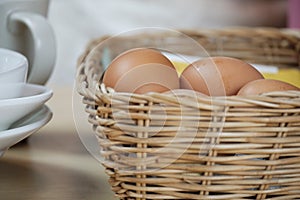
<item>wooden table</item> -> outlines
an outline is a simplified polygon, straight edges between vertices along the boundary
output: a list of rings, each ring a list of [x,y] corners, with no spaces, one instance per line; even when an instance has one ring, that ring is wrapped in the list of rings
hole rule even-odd
[[[79,114],[83,109],[83,105],[79,96],[73,97],[72,87],[68,86],[48,86],[53,89],[54,95],[47,104],[53,113],[53,117],[49,124],[48,124],[28,139],[10,148],[0,160],[0,199],[7,200],[86,200],[105,200],[116,199],[111,191],[107,181],[108,177],[105,173],[104,169],[96,158],[87,150],[88,142],[83,142],[85,137],[91,139],[93,134],[90,125],[88,125],[86,116],[83,114]],[[72,101],[75,97],[74,106],[78,116],[73,117]],[[76,124],[80,124],[76,129]]]

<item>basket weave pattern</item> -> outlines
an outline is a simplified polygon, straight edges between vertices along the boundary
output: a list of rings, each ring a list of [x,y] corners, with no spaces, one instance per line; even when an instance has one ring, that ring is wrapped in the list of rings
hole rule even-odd
[[[112,189],[120,199],[300,199],[300,91],[273,92],[258,96],[244,97],[234,96],[210,98],[196,95],[192,92],[160,94],[158,93],[140,94],[119,93],[101,83],[103,49],[96,46],[106,38],[101,38],[90,43],[85,53],[79,60],[77,79],[77,90],[83,97],[83,102],[86,106],[86,112],[90,114],[88,120],[92,124],[101,148],[101,154],[104,158],[102,163],[106,169]],[[197,41],[212,55],[230,56],[257,63],[294,67],[299,66],[300,48],[299,37],[280,30],[272,29],[231,29],[227,30],[213,30],[185,31],[184,33]],[[193,55],[193,51],[181,43],[177,35],[153,35],[130,36],[109,45],[114,57],[124,50],[138,46],[150,46],[155,42],[161,43],[175,41],[173,47],[188,55]]]

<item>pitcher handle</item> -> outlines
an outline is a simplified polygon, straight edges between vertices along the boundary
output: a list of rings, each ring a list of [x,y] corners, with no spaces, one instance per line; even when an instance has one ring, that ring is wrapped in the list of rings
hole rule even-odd
[[[27,80],[30,83],[44,85],[50,77],[54,67],[56,59],[56,45],[54,32],[51,26],[44,16],[37,13],[28,12],[24,11],[16,11],[10,15],[8,22],[8,28],[12,33],[17,34],[20,32],[20,25],[25,25],[28,29],[33,39],[33,54],[31,63],[29,64],[29,68]]]

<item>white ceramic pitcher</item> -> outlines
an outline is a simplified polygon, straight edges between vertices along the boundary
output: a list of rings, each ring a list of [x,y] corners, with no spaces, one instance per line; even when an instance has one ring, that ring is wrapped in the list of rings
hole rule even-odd
[[[56,46],[54,33],[52,28],[47,19],[49,0],[0,0],[0,48],[5,48],[17,51],[26,56],[29,62],[27,82],[42,85],[46,83],[52,72],[55,64],[56,54]]]

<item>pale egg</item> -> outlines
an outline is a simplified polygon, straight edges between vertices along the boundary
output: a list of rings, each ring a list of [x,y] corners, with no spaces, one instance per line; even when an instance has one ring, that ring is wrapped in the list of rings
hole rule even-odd
[[[299,88],[293,85],[279,80],[267,79],[260,79],[262,80],[258,80],[252,81],[248,83],[240,89],[237,95],[243,96],[252,95],[256,95],[268,92],[277,91],[297,90],[298,91],[300,90]]]

